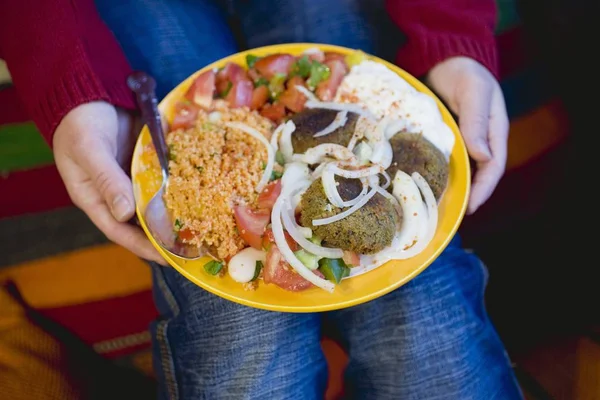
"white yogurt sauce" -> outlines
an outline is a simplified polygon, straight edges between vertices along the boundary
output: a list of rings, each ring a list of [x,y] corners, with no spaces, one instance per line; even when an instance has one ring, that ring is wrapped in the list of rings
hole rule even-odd
[[[335,102],[357,103],[367,109],[379,119],[386,117],[393,120],[400,120],[408,132],[421,134],[439,149],[448,158],[452,151],[455,139],[451,129],[443,122],[441,114],[435,101],[429,96],[423,93],[419,92],[401,77],[383,65],[372,61],[363,61],[362,63],[353,67],[350,72],[344,79],[337,92]]]

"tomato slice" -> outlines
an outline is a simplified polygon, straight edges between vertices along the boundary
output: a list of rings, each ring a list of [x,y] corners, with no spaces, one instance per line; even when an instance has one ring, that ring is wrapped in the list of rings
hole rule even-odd
[[[360,263],[360,259],[358,254],[354,252],[345,250],[343,253],[343,258],[342,258],[345,264],[349,266],[358,266]]]
[[[216,78],[217,83],[224,81],[227,81],[233,83],[237,82],[241,80],[249,80],[246,70],[238,64],[231,62],[229,62],[217,73]]]
[[[236,108],[245,106],[249,108],[252,102],[252,97],[254,89],[254,86],[251,81],[247,80],[241,80],[234,83],[230,90],[225,99],[231,107]]]
[[[253,110],[257,110],[261,108],[268,101],[269,95],[269,91],[266,85],[261,85],[254,89],[252,94],[252,98],[250,108]]]
[[[272,245],[268,253],[267,252],[266,263],[263,272],[263,281],[268,284],[272,283],[285,290],[296,292],[308,289],[314,285],[292,270],[292,267],[287,264],[276,245]],[[313,273],[322,277],[324,276],[317,270]]]
[[[175,104],[175,115],[172,123],[171,124],[171,130],[184,129],[189,128],[193,126],[196,120],[199,111],[198,107],[194,104],[190,102],[185,101],[181,101]]]
[[[335,96],[336,92],[338,88],[348,71],[345,63],[341,60],[333,59],[325,63],[330,69],[330,74],[329,78],[325,81],[320,83],[317,87],[316,92],[317,96],[323,101],[331,101]]]
[[[262,237],[267,226],[270,220],[270,214],[269,210],[254,210],[248,206],[240,205],[235,207],[234,208],[234,216],[239,234],[244,241],[253,248],[260,250],[262,249]]]
[[[268,251],[271,246],[275,244],[275,240],[272,229],[267,229],[263,235],[262,244],[262,248]],[[284,231],[284,236],[288,245],[292,251],[296,251],[300,249],[300,247],[288,233]]]
[[[296,76],[287,81],[286,85],[287,89],[281,94],[278,101],[288,109],[296,113],[302,111],[307,100],[306,96],[301,92],[297,88],[297,86],[302,86],[307,87],[304,81],[300,76]]]
[[[189,241],[195,238],[196,234],[191,230],[187,228],[182,228],[184,229],[179,230],[178,235],[179,238],[184,241]]]
[[[260,110],[260,114],[265,117],[277,123],[280,123],[286,114],[285,106],[280,103],[275,103],[271,104],[267,102]]]
[[[265,188],[259,195],[257,200],[257,204],[258,208],[271,210],[281,192],[282,185],[280,179],[279,179],[268,184]]]
[[[277,74],[283,74],[288,75],[295,61],[295,57],[291,55],[287,54],[274,54],[267,56],[260,59],[254,64],[254,68],[264,77],[269,80]]]
[[[202,108],[209,110],[212,105],[213,99],[216,89],[216,75],[213,70],[209,70],[198,76],[186,93],[185,97],[189,100]]]

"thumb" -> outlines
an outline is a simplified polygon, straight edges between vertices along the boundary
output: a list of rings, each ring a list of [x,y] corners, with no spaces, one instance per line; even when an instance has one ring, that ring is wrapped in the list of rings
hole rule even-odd
[[[120,222],[124,222],[133,217],[135,210],[135,204],[131,181],[117,162],[116,157],[108,144],[99,140],[91,150],[83,155],[81,164],[88,174],[94,185],[104,200],[114,218]]]

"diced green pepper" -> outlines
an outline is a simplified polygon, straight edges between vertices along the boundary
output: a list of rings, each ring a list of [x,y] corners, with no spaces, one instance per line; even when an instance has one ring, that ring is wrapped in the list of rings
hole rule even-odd
[[[311,60],[305,55],[299,59],[293,64],[292,69],[291,76],[299,76],[303,78],[307,78],[311,72]]]
[[[218,274],[221,270],[223,266],[223,263],[215,260],[211,260],[204,265],[204,268],[207,273],[214,276]]]
[[[330,75],[330,71],[329,67],[323,64],[313,60],[311,67],[310,77],[307,81],[308,88],[311,90],[314,90],[318,84],[328,79]]]
[[[275,161],[279,164],[283,166],[284,164],[285,166],[285,159],[283,153],[277,149],[275,157]]]
[[[359,64],[366,60],[367,60],[367,55],[363,52],[360,50],[356,50],[350,54],[345,57],[345,61],[348,67],[351,68],[354,66]]]
[[[174,223],[175,231],[180,231],[183,226],[183,225],[180,221],[179,219],[176,219]]]
[[[247,54],[249,55],[246,55],[246,60],[248,68],[253,68],[255,64],[260,58],[260,57],[251,54]]]
[[[263,264],[262,261],[258,260],[257,259],[255,267],[255,271],[252,281],[254,281],[259,278],[260,273],[263,268]]]
[[[269,83],[269,88],[270,96],[272,100],[276,100],[279,96],[285,89],[285,82],[288,75],[279,73],[274,75],[271,79]]]
[[[280,179],[282,177],[283,173],[278,171],[273,170],[271,174],[270,180],[272,181],[275,180]]]
[[[298,259],[303,264],[310,270],[315,270],[319,267],[319,263],[320,257],[308,252],[303,249],[301,249],[293,253]]]
[[[320,246],[322,242],[322,239],[318,237],[313,234],[314,235],[310,238],[308,240],[313,243]]]
[[[261,86],[269,86],[269,82],[266,78],[262,77],[261,77],[254,82],[254,86],[255,88]]]
[[[324,258],[319,261],[319,270],[324,274],[325,278],[337,284],[339,284],[343,278],[349,276],[350,272],[350,268],[346,265],[342,259],[334,259]]]

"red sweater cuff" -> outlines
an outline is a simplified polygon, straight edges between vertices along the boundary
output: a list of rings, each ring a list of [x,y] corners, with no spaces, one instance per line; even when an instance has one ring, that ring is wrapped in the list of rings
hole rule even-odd
[[[449,35],[444,36],[426,36],[419,40],[413,40],[408,42],[398,53],[396,61],[399,66],[416,77],[420,77],[428,73],[429,70],[439,63],[451,57],[463,56],[471,58],[479,62],[484,66],[498,79],[498,64],[496,44],[469,37],[460,37]]]

